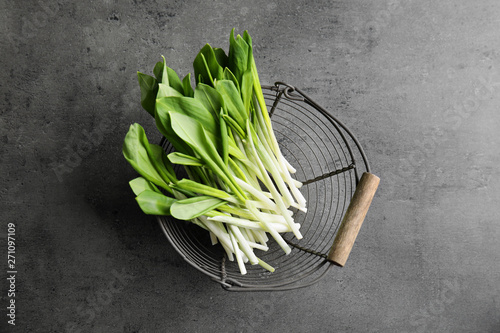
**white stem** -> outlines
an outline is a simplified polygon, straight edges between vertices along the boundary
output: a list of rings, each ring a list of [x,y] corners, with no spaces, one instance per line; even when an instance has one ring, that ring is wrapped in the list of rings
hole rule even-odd
[[[266,185],[270,191],[278,208],[281,213],[285,218],[292,231],[298,240],[299,239],[303,238],[300,232],[295,225],[291,216],[287,213],[287,209],[281,197],[281,196],[273,185],[271,180],[258,156],[257,152],[252,140],[251,135],[250,129],[250,125],[247,121],[247,132],[249,136],[249,145],[254,154],[256,158],[256,161],[260,169],[265,181]]]
[[[212,245],[216,245],[218,242],[216,235],[212,232],[211,231],[209,232]]]
[[[291,251],[291,249],[278,232],[264,220],[261,222],[265,230],[266,231],[271,234],[271,235],[276,241],[278,243],[285,253],[285,254],[289,254]],[[255,216],[258,220],[260,217],[260,212],[254,207],[249,203],[247,201],[247,207]]]
[[[258,264],[258,260],[254,253],[253,252],[252,248],[248,245],[248,243],[245,239],[239,228],[233,225],[229,225],[230,230],[234,235],[238,241],[240,247],[243,252],[247,257],[252,265]]]
[[[247,273],[246,266],[245,268],[244,261],[238,248],[238,245],[235,237],[232,231],[230,229],[229,234],[229,235],[233,248],[237,249],[237,251],[235,251],[235,255],[240,271],[241,274],[244,275]]]
[[[253,196],[258,200],[264,204],[264,206],[256,207],[259,208],[263,208],[273,210],[278,210],[276,204],[271,201],[264,193],[251,186],[242,180],[236,177],[235,180],[238,185],[244,190],[251,194]]]
[[[251,242],[249,241],[248,243],[250,247],[258,249],[264,251],[268,251],[269,249],[269,247],[265,245],[257,244],[259,243]]]
[[[231,226],[235,226],[248,229],[255,230],[263,230],[267,229],[263,227],[263,224],[269,226],[274,230],[280,233],[290,232],[292,230],[288,224],[271,222],[266,221],[265,216],[259,215],[260,221],[252,221],[247,219],[237,218],[232,216],[220,215],[212,217],[208,217],[208,221],[212,221],[221,222]],[[300,227],[300,224],[294,222],[294,227],[296,228]]]

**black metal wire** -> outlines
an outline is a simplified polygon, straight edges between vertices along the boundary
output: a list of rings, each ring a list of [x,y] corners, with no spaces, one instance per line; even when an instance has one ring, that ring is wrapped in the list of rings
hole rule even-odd
[[[162,229],[170,243],[189,264],[210,277],[225,289],[231,291],[254,291],[287,290],[309,286],[321,280],[334,265],[326,259],[327,254],[359,180],[358,170],[370,171],[367,158],[359,142],[348,128],[300,90],[284,82],[278,82],[273,86],[263,86],[266,102],[273,124],[273,128],[283,154],[297,170],[296,176],[303,184],[301,191],[308,202],[308,213],[294,212],[295,222],[301,223],[301,232],[305,237],[298,241],[291,233],[283,235],[286,242],[292,246],[292,253],[285,255],[280,247],[270,238],[269,245],[270,249],[266,252],[258,251],[257,256],[277,269],[273,274],[258,266],[247,266],[247,275],[241,275],[237,263],[228,261],[222,247],[211,245],[208,232],[195,225],[165,217],[158,218]],[[161,144],[167,152],[173,151],[172,146],[164,138]],[[357,163],[359,156],[362,163]]]

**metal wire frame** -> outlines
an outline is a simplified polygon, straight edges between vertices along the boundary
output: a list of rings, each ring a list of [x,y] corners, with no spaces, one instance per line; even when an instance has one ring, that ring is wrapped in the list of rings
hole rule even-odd
[[[263,260],[276,268],[274,273],[267,272],[259,266],[247,266],[247,275],[241,275],[236,263],[228,261],[226,255],[220,246],[212,246],[207,231],[191,223],[167,217],[158,217],[159,224],[170,243],[181,256],[192,266],[210,277],[228,291],[265,291],[288,290],[310,286],[320,280],[333,268],[334,264],[327,260],[327,255],[341,221],[363,171],[370,172],[370,166],[364,151],[354,134],[340,121],[306,95],[303,91],[283,82],[276,82],[274,86],[262,86],[275,133],[283,154],[297,170],[295,177],[303,183],[302,191],[308,202],[308,213],[296,212],[294,216],[295,221],[301,224],[301,232],[305,237],[298,241],[291,233],[282,235],[286,241],[292,248],[290,255],[285,255],[280,247],[270,239],[268,251],[256,254]],[[169,142],[163,139],[161,144],[168,153],[174,150]]]

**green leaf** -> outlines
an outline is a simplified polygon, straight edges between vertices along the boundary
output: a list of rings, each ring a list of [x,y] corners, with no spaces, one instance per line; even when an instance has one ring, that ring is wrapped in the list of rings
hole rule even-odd
[[[165,57],[162,55],[163,62],[162,73],[162,80],[161,82],[170,86],[170,79],[168,75],[168,71],[167,69]]]
[[[200,82],[212,85],[213,87],[214,82],[214,78],[213,78],[209,67],[205,57],[203,53],[200,52],[195,59],[193,63],[194,72],[195,74],[195,78],[197,78],[197,82],[195,83],[200,83]]]
[[[194,96],[194,92],[192,87],[191,84],[191,73],[188,73],[184,78],[182,81],[182,83],[184,91],[184,95],[187,97],[192,97]]]
[[[157,62],[154,67],[153,72],[158,82],[162,82],[163,70],[164,63],[162,62]]]
[[[235,85],[239,93],[240,91],[240,84],[237,79],[234,75],[230,70],[230,69],[226,67],[224,70],[224,72],[223,76],[224,80],[228,80],[232,81]]]
[[[258,103],[260,110],[260,114],[263,118],[268,131],[271,137],[274,137],[274,133],[272,131],[272,127],[270,118],[268,113],[267,108],[262,90],[254,57],[253,56],[252,41],[250,36],[247,31],[243,37],[249,47],[248,54],[248,65],[247,67],[251,70],[253,78],[253,85],[254,93]],[[275,150],[275,153],[279,154],[279,149],[276,144],[273,143],[273,150]]]
[[[184,89],[181,81],[179,77],[175,71],[166,65],[166,61],[163,55],[163,62],[157,62],[154,68],[153,72],[157,79],[158,83],[162,83],[166,85],[171,87],[183,95],[184,95]]]
[[[161,146],[154,144],[149,144],[148,154],[155,168],[165,181],[175,183],[178,181],[174,170],[170,162],[167,157],[165,152]]]
[[[132,124],[125,138],[123,146],[123,154],[126,159],[138,173],[149,181],[169,191],[172,191],[154,166],[154,162],[148,154],[149,146],[144,130],[139,124]]]
[[[225,68],[227,65],[228,58],[224,50],[220,48],[213,48],[214,53],[218,63],[222,68]]]
[[[221,109],[223,105],[223,101],[222,96],[218,93],[216,89],[208,85],[199,82],[194,91],[194,99],[198,100],[211,114],[213,118],[218,118]]]
[[[163,147],[156,145],[155,146],[161,147],[162,152],[161,156],[163,161],[163,165],[165,166],[167,170],[173,177],[174,181],[173,181],[174,183],[178,181],[176,175],[175,171],[172,164],[168,158],[168,157],[163,148]]]
[[[171,215],[171,207],[177,200],[173,198],[169,197],[157,192],[149,190],[145,190],[136,197],[136,200],[144,213],[150,215],[154,215],[167,216]]]
[[[144,109],[154,117],[155,107],[156,98],[158,90],[158,82],[154,77],[138,72],[138,79],[141,92],[141,104]]]
[[[180,189],[191,192],[213,197],[233,202],[235,201],[233,196],[226,192],[210,186],[185,178],[178,182],[175,186],[176,189]]]
[[[233,82],[228,80],[221,80],[217,82],[215,88],[221,95],[224,101],[224,108],[227,114],[237,122],[240,127],[245,128],[246,122],[248,116],[245,110],[244,105],[239,92]]]
[[[252,102],[253,98],[253,97],[254,78],[250,68],[242,75],[241,95],[245,109],[247,114],[250,114],[250,106]]]
[[[241,83],[243,74],[247,69],[248,65],[248,60],[249,46],[245,40],[238,34],[235,39],[234,34],[234,29],[232,29],[230,36],[230,43],[228,57],[228,67],[235,76],[240,84],[241,87]]]
[[[169,85],[173,88],[181,93],[183,93],[183,86],[181,81],[176,72],[172,69],[168,67],[167,68],[169,83]]]
[[[168,155],[168,159],[171,161],[169,162],[180,165],[195,166],[203,166],[203,162],[199,159],[195,157],[178,152],[173,152]]]
[[[196,153],[209,169],[210,169],[237,195],[240,200],[244,201],[246,197],[242,190],[235,182],[224,162],[219,154],[213,141],[210,139],[202,125],[196,120],[182,114],[173,112],[169,112],[171,124],[172,128],[178,136],[188,144]]]
[[[195,75],[195,79],[197,84],[200,83],[205,83],[202,75],[200,74],[196,76]]]
[[[243,38],[249,47],[253,47],[252,44],[252,39],[247,30],[245,30],[243,34]]]
[[[219,132],[218,125],[215,119],[209,110],[207,110],[203,104],[199,100],[188,97],[168,97],[157,99],[156,104],[156,108],[157,112],[167,112],[172,111],[186,115],[201,123],[206,130],[214,135],[215,135]]]
[[[183,97],[183,94],[171,87],[166,84],[162,83],[161,82],[158,86],[158,92],[156,98],[156,99],[166,97]]]
[[[171,126],[169,111],[164,109],[158,109],[157,107],[155,114],[155,119],[156,125],[161,134],[168,140],[177,151],[190,155],[193,155],[193,151],[188,144],[183,141],[174,131]]]
[[[148,190],[156,192],[161,193],[155,185],[143,177],[137,177],[129,182],[129,184],[132,190],[136,196],[143,192],[143,191]]]
[[[190,220],[205,214],[215,209],[221,205],[225,204],[225,201],[215,198],[208,196],[197,196],[187,199],[179,200],[172,204],[170,211],[171,215],[176,218],[180,220]]]
[[[181,113],[169,111],[168,113],[173,131],[195,151],[196,151],[202,160],[207,160],[212,163],[218,163],[223,161],[218,154],[213,141],[208,136],[203,126],[195,119]]]
[[[229,153],[228,132],[227,125],[223,117],[224,115],[223,111],[221,108],[219,119],[220,130],[221,144],[222,157],[225,165],[228,166]]]
[[[219,63],[216,55],[213,48],[207,43],[200,51],[196,57],[193,63],[194,70],[196,78],[202,77],[204,83],[210,83],[213,85],[214,81],[222,79],[223,69]]]
[[[226,122],[226,124],[230,126],[242,139],[245,139],[247,135],[246,134],[245,132],[237,122],[229,116],[225,114],[223,114],[223,118]]]

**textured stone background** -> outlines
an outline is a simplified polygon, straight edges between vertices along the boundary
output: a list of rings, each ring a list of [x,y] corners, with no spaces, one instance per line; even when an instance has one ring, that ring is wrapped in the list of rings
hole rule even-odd
[[[121,1],[1,0],[0,5],[1,56],[0,61],[0,161],[0,251],[6,251],[7,222],[17,225],[17,327],[7,327],[6,253],[1,262],[0,328],[2,332],[427,332],[500,332],[500,187],[500,112],[500,2],[493,0],[274,1]],[[256,58],[263,82],[285,81],[302,89],[346,123],[357,134],[382,182],[346,268],[337,269],[313,287],[289,292],[261,293],[229,293],[184,262],[166,241],[154,218],[145,217],[135,204],[126,182],[136,175],[121,156],[121,143],[130,123],[142,123],[153,140],[158,139],[149,115],[140,109],[136,71],[149,72],[162,53],[172,68],[183,74],[190,72],[194,55],[206,42],[227,48],[229,30],[234,27],[240,32],[248,28],[256,44]]]

